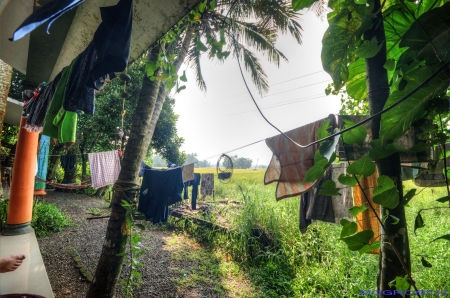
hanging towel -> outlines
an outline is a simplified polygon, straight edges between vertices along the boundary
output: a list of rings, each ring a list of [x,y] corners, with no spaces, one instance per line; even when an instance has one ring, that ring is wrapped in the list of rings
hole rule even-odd
[[[320,144],[313,145],[307,148],[300,148],[294,144],[284,136],[280,134],[274,137],[266,139],[266,143],[273,153],[271,161],[266,171],[263,183],[268,184],[274,182],[278,182],[276,190],[276,199],[279,200],[285,198],[299,195],[307,191],[313,186],[315,182],[303,182],[306,172],[314,165],[314,155]],[[335,120],[334,115],[330,115],[329,117],[284,133],[297,143],[304,145],[308,144],[317,140],[317,131],[321,125],[325,120],[330,119],[330,125],[335,127]]]
[[[113,151],[94,153],[89,153],[88,156],[90,167],[92,186],[94,188],[98,188],[112,184],[114,184],[117,180],[121,169],[119,156],[118,155],[118,150]]]
[[[75,167],[76,163],[76,155],[72,154],[68,154],[66,155],[61,155],[60,159],[62,168],[66,171],[70,171],[71,170]]]
[[[182,169],[183,177],[183,182],[185,182],[190,181],[194,179],[194,163],[192,163],[190,164],[184,165],[182,166],[183,170]]]
[[[53,0],[36,10],[29,16],[25,20],[15,31],[12,38],[9,40],[15,41],[23,37],[34,30],[39,26],[44,23],[48,21],[47,29],[47,33],[49,33],[49,29],[53,22],[63,14],[73,8],[84,2],[84,0]]]
[[[116,6],[100,7],[102,22],[97,29],[94,35],[93,44],[97,52],[98,59],[93,66],[86,84],[90,88],[100,89],[103,84],[98,84],[98,79],[108,74],[111,79],[115,77],[114,72],[120,72],[124,71],[127,65],[130,51],[131,35],[133,19],[133,0],[120,0]]]
[[[44,121],[43,134],[59,140],[61,141],[60,134],[60,128],[54,124],[55,117],[57,116],[61,109],[63,104],[65,93],[66,87],[72,71],[72,68],[76,61],[76,59],[74,59],[71,64],[63,69],[61,76],[61,78],[58,83],[49,106],[47,114]],[[76,122],[75,124],[75,132],[76,130]]]
[[[207,195],[212,196],[214,187],[214,174],[208,173],[210,174],[204,174],[202,175],[201,186],[201,194],[202,196],[206,196]]]
[[[364,204],[369,208],[361,213],[357,215],[356,219],[358,228],[357,232],[360,232],[364,230],[372,230],[374,233],[374,237],[369,241],[380,240],[380,225],[374,213],[367,204],[367,201],[364,195],[364,192],[368,199],[379,215],[380,215],[380,205],[373,202],[373,189],[377,186],[377,182],[378,174],[376,170],[375,173],[368,177],[364,177],[360,179],[361,189],[357,184],[353,189],[354,206],[360,206]],[[367,253],[377,254],[379,253],[379,249],[376,249]]]
[[[151,169],[151,167],[144,163],[146,162],[142,161],[140,165],[140,171],[138,173],[138,177],[143,177],[144,174],[146,169]]]
[[[168,212],[168,206],[178,202],[182,201],[181,194],[183,188],[182,173],[182,167],[179,167],[167,170],[147,169],[145,170],[140,191],[138,210],[145,215],[147,220],[154,223],[167,222]]]
[[[65,143],[69,147],[75,143],[76,139],[76,133],[78,114],[74,112],[65,111],[62,107],[56,116],[53,121],[53,125],[55,125],[58,129],[58,141],[61,143]]]

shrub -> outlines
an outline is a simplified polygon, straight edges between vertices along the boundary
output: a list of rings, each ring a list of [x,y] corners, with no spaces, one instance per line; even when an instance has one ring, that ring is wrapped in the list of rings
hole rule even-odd
[[[34,205],[33,212],[33,217],[31,225],[35,230],[36,235],[39,237],[44,237],[53,233],[61,231],[65,227],[74,225],[54,204],[49,204],[38,202]]]

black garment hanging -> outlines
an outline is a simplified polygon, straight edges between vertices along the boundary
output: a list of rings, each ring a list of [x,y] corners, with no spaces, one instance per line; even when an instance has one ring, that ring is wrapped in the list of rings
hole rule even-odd
[[[140,192],[138,210],[139,211],[145,214],[147,220],[155,223],[166,222],[168,214],[168,206],[176,203],[182,201],[181,193],[183,188],[182,167],[177,167],[177,168],[165,170],[149,169],[145,169]]]
[[[75,59],[77,59],[72,69],[69,80],[67,84],[63,104],[63,110],[75,112],[82,111],[87,114],[93,115],[95,107],[94,102],[94,89],[86,86],[87,81],[92,68],[97,59],[96,50],[92,43]]]
[[[66,171],[70,171],[71,170],[75,167],[76,163],[76,155],[72,154],[68,154],[66,155],[61,155],[60,159],[62,168]]]
[[[47,30],[47,34],[50,27],[54,21],[66,12],[84,2],[84,0],[53,0],[38,9],[25,19],[25,20],[15,31],[12,38],[10,38],[11,41],[15,41],[23,37],[34,30],[39,26],[44,23],[48,21]]]
[[[93,67],[87,82],[87,87],[98,89],[102,88],[103,82],[99,79],[109,74],[109,78],[115,78],[114,72],[120,72],[124,71],[127,65],[130,51],[131,36],[133,16],[133,0],[120,0],[118,4],[114,6],[100,8],[101,12],[102,22],[99,26],[94,35],[93,43],[97,52],[98,58]]]

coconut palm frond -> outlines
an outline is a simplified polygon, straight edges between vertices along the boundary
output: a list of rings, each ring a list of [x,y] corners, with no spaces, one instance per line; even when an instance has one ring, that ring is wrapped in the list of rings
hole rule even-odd
[[[328,6],[328,5],[327,1],[323,0],[318,0],[312,4],[308,10],[314,12],[319,19],[324,20],[326,16],[331,10]]]
[[[250,72],[253,83],[257,87],[258,91],[261,95],[264,93],[268,92],[269,88],[268,82],[267,80],[267,76],[262,67],[257,57],[253,53],[253,52],[248,49],[244,46],[236,42],[234,44],[234,50],[236,58],[244,62],[245,69]]]
[[[196,82],[200,89],[206,93],[207,89],[206,83],[203,76],[201,68],[200,58],[202,54],[201,52],[197,50],[196,45],[196,41],[200,40],[200,36],[196,35],[194,39],[193,37],[193,42],[188,54],[188,64],[194,72],[196,78]]]
[[[267,39],[266,37],[258,32],[258,27],[254,26],[250,26],[247,23],[235,22],[231,28],[233,36],[235,36],[237,42],[244,44],[253,48],[260,52],[264,55],[267,55],[268,61],[278,66],[280,62],[280,58],[285,60],[287,62],[288,60],[284,54],[277,49],[272,41],[270,41],[276,38]],[[275,35],[276,31],[271,34]]]

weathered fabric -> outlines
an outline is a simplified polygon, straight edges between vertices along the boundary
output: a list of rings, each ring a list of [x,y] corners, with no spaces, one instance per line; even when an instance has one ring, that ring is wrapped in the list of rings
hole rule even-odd
[[[192,164],[183,165],[182,168],[183,182],[185,182],[190,181],[194,179],[194,163],[190,163]]]
[[[370,241],[380,240],[380,224],[377,219],[375,214],[368,204],[364,193],[366,194],[367,198],[376,211],[379,216],[380,214],[380,205],[373,202],[373,189],[378,186],[377,183],[378,174],[376,170],[375,173],[368,177],[362,177],[360,180],[361,188],[357,184],[353,189],[353,193],[354,205],[357,206],[366,205],[368,209],[361,213],[357,215],[356,220],[358,228],[357,232],[360,232],[364,230],[372,230],[374,233],[374,237]],[[379,253],[379,249],[368,252],[368,253],[377,254]]]
[[[29,16],[25,20],[15,31],[12,38],[9,40],[13,41],[17,40],[23,37],[34,30],[39,26],[43,24],[48,21],[47,30],[47,34],[50,27],[54,21],[66,12],[84,2],[84,0],[53,0],[36,10]]]
[[[89,160],[92,185],[93,188],[98,188],[109,185],[114,184],[117,180],[121,169],[119,156],[118,155],[118,150],[113,151],[94,153],[88,153],[88,158]]]
[[[318,144],[305,148],[298,147],[281,134],[274,137],[266,139],[266,143],[273,153],[271,161],[266,171],[263,183],[268,184],[274,182],[278,182],[275,195],[277,200],[285,198],[299,195],[309,190],[316,182],[303,182],[306,173],[314,165],[314,155],[320,144]],[[302,145],[308,144],[317,140],[317,131],[323,122],[327,119],[333,120],[330,122],[333,127],[334,122],[334,116],[329,118],[326,118],[287,132],[285,134],[298,143]]]
[[[201,195],[204,196],[208,195],[211,196],[213,195],[214,183],[214,174],[208,173],[210,174],[202,174],[201,179]]]
[[[339,193],[342,195],[338,196],[333,196],[331,197],[333,209],[335,216],[336,221],[335,222],[336,224],[340,224],[340,220],[343,219],[352,220],[353,216],[349,212],[348,210],[353,207],[353,198],[352,194],[353,192],[353,188],[342,184],[338,181],[338,177],[343,174],[345,175],[348,167],[348,163],[339,163],[331,165],[331,175],[332,173],[331,179],[336,183],[336,187],[340,189]]]
[[[61,77],[61,71],[49,84],[41,89],[34,105],[27,107],[27,118],[26,122],[25,129],[30,132],[41,132],[44,125],[44,121],[51,101],[57,86]],[[25,105],[24,108],[25,111]]]

